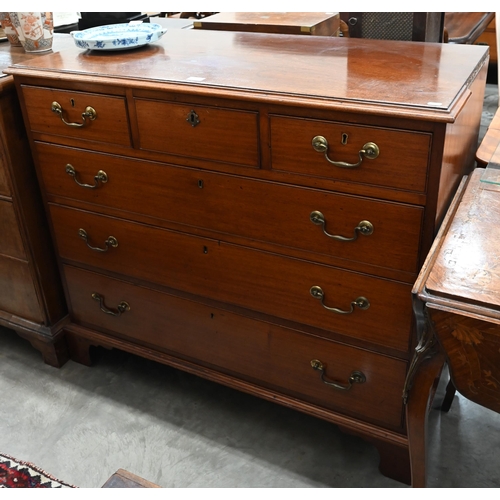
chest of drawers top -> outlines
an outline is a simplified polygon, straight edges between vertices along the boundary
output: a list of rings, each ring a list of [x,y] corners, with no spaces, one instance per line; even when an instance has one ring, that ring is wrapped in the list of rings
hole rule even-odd
[[[488,56],[488,48],[479,46],[463,46],[378,40],[346,39],[331,37],[299,37],[273,34],[184,30],[171,30],[156,43],[131,51],[101,52],[83,50],[65,45],[63,49],[47,55],[16,64],[6,70],[9,74],[59,80],[63,74],[66,81],[76,84],[104,83],[138,89],[188,90],[193,94],[246,99],[349,111],[427,118],[437,121],[453,121],[467,92],[467,82],[473,78]]]

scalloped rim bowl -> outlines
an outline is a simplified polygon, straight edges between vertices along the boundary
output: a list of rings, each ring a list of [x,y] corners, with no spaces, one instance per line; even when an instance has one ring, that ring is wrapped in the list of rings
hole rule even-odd
[[[87,50],[126,50],[142,46],[156,41],[166,33],[167,29],[156,23],[122,23],[95,27],[80,31],[74,31],[70,33],[77,47]]]

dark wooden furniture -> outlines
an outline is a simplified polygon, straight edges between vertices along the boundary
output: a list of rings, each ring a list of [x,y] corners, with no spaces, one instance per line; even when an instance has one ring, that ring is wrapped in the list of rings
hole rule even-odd
[[[49,230],[47,223],[21,111],[12,76],[3,75],[0,79],[0,325],[13,329],[41,352],[45,362],[54,366],[60,366],[68,359],[62,334],[63,319],[68,315]],[[7,42],[0,45],[0,69],[33,57],[25,53],[23,47],[13,47]],[[61,46],[58,41],[55,46]]]
[[[193,23],[195,29],[272,33],[326,36],[337,36],[339,31],[340,15],[336,12],[327,13],[309,12],[220,12]]]
[[[175,30],[154,44],[130,52],[102,53],[74,49],[48,55],[9,68],[18,89],[69,303],[71,322],[65,327],[73,359],[90,364],[89,346],[98,345],[123,349],[324,419],[373,443],[379,449],[381,472],[402,482],[421,484],[424,439],[416,433],[410,445],[405,410],[417,429],[424,429],[428,398],[440,366],[431,366],[416,377],[406,410],[402,395],[417,339],[412,316],[411,288],[461,178],[474,163],[488,60],[486,47],[201,30]]]
[[[195,19],[202,19],[206,17],[208,17],[212,15],[217,14],[217,12],[180,12],[178,16],[182,19],[194,18]]]
[[[445,42],[450,43],[471,44],[476,43],[482,34],[483,34],[495,17],[495,12],[447,12],[444,19],[445,35]]]
[[[182,18],[162,17],[155,17],[150,19],[150,22],[159,24],[164,27],[168,29],[192,29],[194,21],[193,19]]]
[[[500,141],[500,108],[498,108],[478,149],[476,153],[476,160],[479,167],[485,167],[491,161]]]
[[[496,26],[496,18],[493,18],[480,36],[475,43],[488,45],[490,49],[490,64],[494,64],[498,65],[498,46]]]
[[[439,42],[443,41],[444,26],[444,13],[438,12],[343,12],[339,14],[348,29],[347,35],[352,38],[417,41],[424,42]]]
[[[448,409],[456,389],[465,397],[500,414],[500,279],[498,272],[500,257],[498,246],[500,231],[496,222],[500,216],[500,186],[494,187],[481,181],[485,169],[478,168],[464,181],[452,205],[446,222],[441,229],[413,290],[416,300],[416,307],[422,309],[420,329],[429,340],[436,339],[440,349],[444,354],[449,367],[451,383],[448,387],[444,410]],[[500,147],[491,161],[500,169]]]
[[[118,469],[104,484],[101,488],[161,488],[157,485],[123,469]]]

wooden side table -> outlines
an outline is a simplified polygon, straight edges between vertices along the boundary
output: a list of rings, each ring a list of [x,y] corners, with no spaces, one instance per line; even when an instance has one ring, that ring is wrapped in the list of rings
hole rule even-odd
[[[338,12],[322,13],[280,12],[281,13],[267,12],[222,12],[193,23],[195,29],[273,33],[286,34],[316,35],[327,36],[337,36],[339,31],[340,23],[340,17]]]
[[[104,484],[101,488],[159,488],[161,487],[153,483],[138,476],[123,469],[118,469]]]
[[[421,336],[431,348],[433,338],[446,357],[453,386],[464,396],[474,402],[495,411],[500,412],[500,251],[498,245],[500,238],[500,186],[495,187],[480,181],[485,169],[476,169],[462,184],[458,192],[418,278],[413,292],[426,320],[426,324],[420,323]],[[500,147],[491,160],[500,167]]]

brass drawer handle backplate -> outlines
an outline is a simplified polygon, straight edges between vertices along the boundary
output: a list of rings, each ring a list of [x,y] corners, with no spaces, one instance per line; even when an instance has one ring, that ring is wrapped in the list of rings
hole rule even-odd
[[[355,168],[361,165],[364,158],[370,159],[374,159],[378,157],[380,152],[379,147],[375,143],[371,142],[366,143],[363,147],[359,152],[359,161],[355,164],[344,162],[331,160],[328,155],[328,142],[326,138],[322,136],[315,136],[312,140],[312,146],[314,150],[318,152],[323,153],[328,162],[338,167],[345,168]]]
[[[97,115],[96,111],[93,107],[89,106],[86,107],[84,112],[82,113],[83,123],[68,122],[64,119],[63,112],[63,108],[58,102],[54,101],[51,106],[51,111],[59,115],[62,122],[68,126],[73,127],[78,127],[76,128],[82,127],[87,123],[86,120],[88,118],[92,121],[96,119]]]
[[[117,307],[117,312],[107,308],[104,304],[104,297],[99,294],[95,292],[91,295],[94,300],[99,301],[100,310],[105,313],[111,315],[115,316],[119,316],[123,313],[130,310],[130,307],[128,303],[124,301],[120,302]]]
[[[91,184],[80,183],[77,178],[77,172],[71,164],[67,164],[65,168],[65,172],[72,177],[77,184],[82,187],[90,189],[94,189],[98,187],[99,183],[100,182],[104,184],[108,181],[108,176],[103,170],[99,170],[98,172],[94,177],[95,184],[91,185]]]
[[[325,373],[326,368],[320,360],[315,359],[310,362],[313,369],[321,372],[321,378],[322,382],[337,389],[346,391],[350,389],[355,382],[360,384],[366,382],[366,376],[362,372],[358,371],[354,371],[350,374],[347,385],[342,385],[332,381],[325,379]]]
[[[326,306],[324,303],[324,297],[325,295],[321,287],[317,286],[312,286],[310,290],[310,294],[315,298],[321,301],[322,306],[329,311],[339,314],[349,314],[353,313],[355,306],[356,306],[363,310],[367,310],[370,306],[369,300],[361,296],[352,301],[351,304],[350,310],[342,310],[337,308]]]
[[[86,243],[88,247],[92,250],[99,252],[107,252],[110,246],[114,248],[118,247],[118,243],[117,239],[113,236],[109,236],[105,241],[105,248],[94,247],[89,244],[88,241],[88,235],[86,231],[82,228],[80,228],[78,232],[79,237],[83,239]]]
[[[346,242],[355,241],[358,237],[359,232],[363,235],[367,236],[372,234],[374,230],[372,223],[366,220],[360,221],[354,229],[354,236],[350,238],[338,235],[334,235],[330,234],[326,231],[326,221],[324,215],[319,211],[313,211],[310,215],[310,220],[316,225],[321,225],[323,230],[324,234],[333,239]]]

